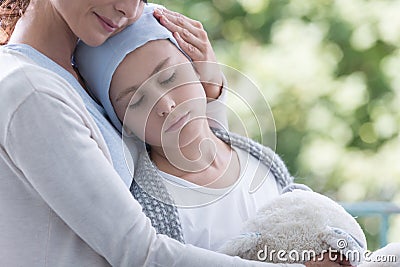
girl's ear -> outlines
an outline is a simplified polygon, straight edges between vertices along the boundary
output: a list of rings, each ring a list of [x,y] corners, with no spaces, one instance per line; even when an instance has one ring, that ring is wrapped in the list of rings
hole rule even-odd
[[[200,81],[201,74],[200,76],[200,74],[193,62],[191,63],[194,70],[195,74]]]
[[[135,137],[134,133],[124,124],[122,128],[122,134],[127,137]]]
[[[195,69],[195,73],[198,79],[200,80],[201,76],[199,72]]]

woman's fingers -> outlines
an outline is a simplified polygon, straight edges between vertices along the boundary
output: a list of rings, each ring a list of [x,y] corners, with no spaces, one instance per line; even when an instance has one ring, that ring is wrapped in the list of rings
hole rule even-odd
[[[198,21],[189,18],[179,13],[165,9],[156,9],[154,13],[157,19],[161,20],[161,22],[166,21],[167,25],[162,24],[173,32],[178,32],[182,34],[183,29],[185,29],[192,33],[195,37],[200,37],[202,33],[202,31],[204,31],[202,24]]]
[[[193,61],[207,61],[216,62],[215,54],[213,50],[209,41],[207,33],[204,29],[201,23],[195,20],[189,18],[179,13],[165,9],[156,9],[154,13],[155,17],[160,20],[161,24],[174,33],[174,36],[185,53],[186,53],[191,57]]]
[[[205,60],[204,56],[203,51],[201,51],[199,47],[202,47],[196,45],[197,41],[195,41],[192,39],[183,39],[179,33],[177,32],[176,32],[173,34],[179,45],[188,56],[194,61],[196,61]]]

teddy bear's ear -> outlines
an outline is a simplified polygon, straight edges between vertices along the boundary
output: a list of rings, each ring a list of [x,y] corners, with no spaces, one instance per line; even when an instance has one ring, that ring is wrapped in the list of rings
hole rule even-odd
[[[256,232],[248,232],[250,233],[245,233],[237,236],[229,240],[221,246],[218,250],[218,252],[229,255],[234,256],[238,256],[247,259],[252,259],[248,257],[255,254],[253,251],[257,248],[261,238],[261,234]]]
[[[292,191],[296,190],[310,191],[312,192],[313,190],[307,186],[303,184],[293,183],[288,185],[282,189],[282,194],[290,192],[294,192]]]
[[[346,257],[350,262],[352,266],[356,266],[364,261],[365,254],[366,250],[366,244],[354,237],[354,236],[339,228],[331,227],[327,226],[326,231],[320,235],[321,240],[326,243],[334,252],[338,252]]]

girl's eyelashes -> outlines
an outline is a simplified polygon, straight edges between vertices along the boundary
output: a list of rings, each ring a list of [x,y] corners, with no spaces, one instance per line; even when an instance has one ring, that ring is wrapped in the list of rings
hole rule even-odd
[[[159,81],[160,85],[164,86],[175,81],[176,79],[176,72],[174,71],[170,76],[170,77],[163,81]],[[144,94],[142,94],[138,100],[133,103],[131,103],[127,106],[132,109],[138,107],[140,105],[144,98]]]
[[[140,104],[142,101],[144,97],[144,95],[142,95],[136,102],[132,103],[129,104],[129,108],[135,108],[140,105]]]
[[[160,82],[161,85],[165,85],[174,81],[175,81],[176,77],[176,72],[173,72],[171,76],[167,79],[163,81]]]

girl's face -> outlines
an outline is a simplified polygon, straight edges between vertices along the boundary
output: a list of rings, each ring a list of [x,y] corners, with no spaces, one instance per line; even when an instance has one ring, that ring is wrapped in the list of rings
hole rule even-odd
[[[152,146],[162,147],[183,147],[199,135],[199,130],[205,121],[206,99],[204,90],[192,65],[184,55],[168,40],[157,40],[148,43],[129,54],[118,67],[113,76],[109,93],[111,102],[120,120],[124,122],[124,127]]]
[[[74,34],[88,45],[97,46],[103,43],[107,38],[121,30],[139,18],[143,10],[144,4],[143,0],[50,0],[53,7],[69,27]]]

